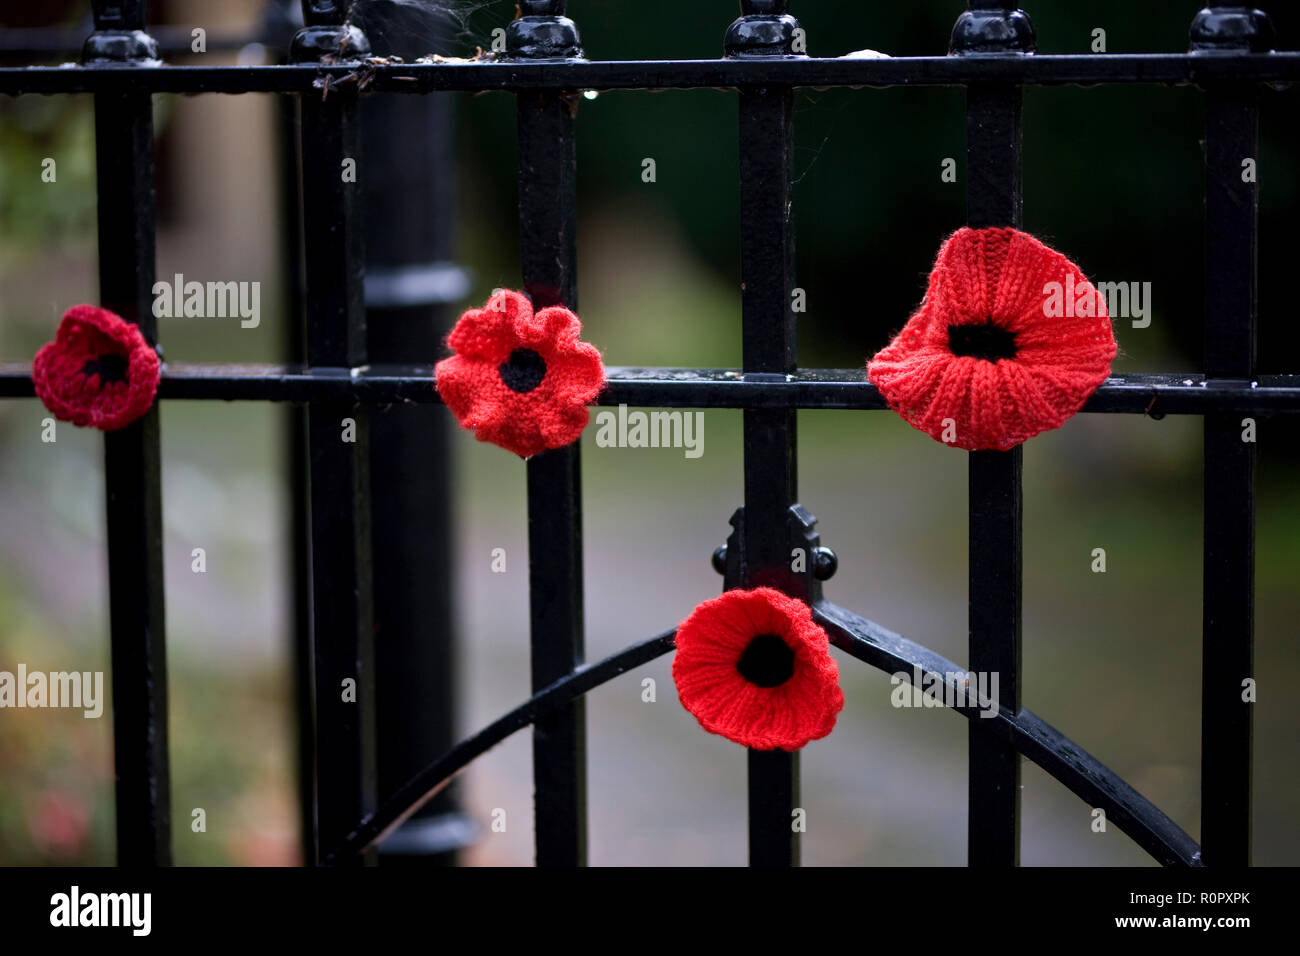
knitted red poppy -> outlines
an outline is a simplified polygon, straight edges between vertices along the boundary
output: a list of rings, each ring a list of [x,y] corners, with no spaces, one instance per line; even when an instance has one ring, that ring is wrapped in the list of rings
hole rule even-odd
[[[58,419],[107,431],[119,430],[143,416],[153,404],[160,378],[160,362],[156,351],[145,339],[138,326],[105,309],[80,304],[69,309],[60,322],[55,341],[42,346],[34,358],[32,375],[37,396]]]
[[[750,590],[732,590],[700,604],[678,628],[672,672],[681,702],[706,730],[753,749],[794,751],[829,734],[845,701],[838,683],[838,667],[829,652],[828,636],[813,620],[807,604],[767,587]]]
[[[526,459],[545,450],[565,446],[577,440],[589,421],[588,405],[600,393],[606,379],[600,353],[594,346],[579,340],[581,325],[577,316],[562,306],[547,307],[534,314],[529,298],[518,292],[497,290],[484,308],[466,311],[447,338],[455,354],[436,365],[436,386],[442,399],[465,428],[473,430],[479,440],[493,443]]]
[[[941,246],[923,303],[895,338],[867,364],[868,375],[890,405],[909,423],[940,441],[969,449],[1006,449],[1066,422],[1106,378],[1117,349],[1104,300],[1075,264],[1030,235],[1011,228],[961,228]]]

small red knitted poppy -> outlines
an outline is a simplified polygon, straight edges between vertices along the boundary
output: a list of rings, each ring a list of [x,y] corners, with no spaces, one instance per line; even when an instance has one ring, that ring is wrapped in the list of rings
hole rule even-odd
[[[732,590],[700,604],[678,628],[672,672],[681,702],[706,730],[753,749],[794,751],[831,733],[845,700],[838,683],[838,666],[830,654],[827,634],[813,620],[807,604],[767,587],[750,590]]]
[[[923,303],[895,338],[867,364],[868,376],[892,407],[909,423],[940,441],[970,449],[1008,449],[1041,432],[1061,426],[1106,379],[1117,348],[1104,300],[1075,264],[1030,235],[1011,228],[961,228],[941,246]]]
[[[466,311],[448,337],[448,344],[456,354],[436,364],[436,388],[463,427],[473,430],[479,440],[493,443],[526,459],[545,450],[566,446],[577,440],[590,420],[587,406],[600,393],[606,379],[600,353],[594,346],[579,340],[581,325],[577,315],[562,306],[547,307],[534,314],[529,298],[515,291],[497,290],[484,308]]]
[[[68,310],[60,322],[55,341],[42,346],[34,358],[32,375],[37,396],[58,419],[107,431],[119,430],[143,416],[153,404],[160,378],[160,362],[156,351],[145,339],[138,326],[105,309],[89,305],[77,305]]]

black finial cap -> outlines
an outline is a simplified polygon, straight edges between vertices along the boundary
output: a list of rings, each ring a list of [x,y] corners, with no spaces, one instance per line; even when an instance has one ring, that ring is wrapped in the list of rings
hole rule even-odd
[[[982,55],[1015,53],[1032,54],[1036,48],[1036,36],[1032,21],[1026,13],[1016,7],[1014,0],[999,2],[992,0],[972,0],[968,4],[969,9],[960,15],[952,31],[949,48],[951,55]]]
[[[95,0],[92,7],[95,30],[86,40],[82,52],[82,63],[127,63],[158,60],[158,52],[155,40],[144,31],[147,8],[146,0]]]
[[[94,63],[106,64],[116,62],[125,63],[151,61],[157,61],[159,57],[156,40],[141,30],[106,30],[93,32],[85,41],[82,52],[82,62],[87,64]]]
[[[360,29],[348,21],[349,4],[334,0],[302,0],[303,20],[306,26],[294,36],[290,46],[290,61],[295,62],[319,62],[327,58],[346,60],[363,58],[371,53],[369,41]]]
[[[1190,51],[1195,53],[1218,52],[1267,52],[1273,49],[1275,33],[1271,20],[1264,11],[1244,6],[1218,6],[1206,6],[1196,14],[1189,30]]]
[[[725,54],[730,57],[806,56],[806,49],[798,48],[802,31],[798,21],[788,14],[790,0],[740,0],[742,16],[733,22],[727,30],[724,41]]]
[[[565,15],[565,0],[520,0],[518,5],[521,15],[507,27],[506,44],[508,54],[513,57],[532,59],[569,59],[582,58],[584,54],[576,24]]]

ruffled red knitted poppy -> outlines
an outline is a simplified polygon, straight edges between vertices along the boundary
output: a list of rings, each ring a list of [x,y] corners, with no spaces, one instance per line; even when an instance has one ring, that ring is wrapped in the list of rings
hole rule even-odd
[[[484,308],[466,311],[447,339],[455,354],[436,365],[436,388],[463,427],[474,431],[478,440],[493,443],[526,458],[548,449],[566,446],[577,440],[590,420],[587,406],[600,393],[606,379],[600,353],[594,346],[579,340],[581,325],[577,315],[562,306],[547,307],[534,314],[529,298],[518,292],[497,290]]]
[[[89,305],[77,305],[68,310],[60,322],[55,341],[44,345],[34,357],[32,374],[37,396],[58,419],[107,431],[119,430],[143,416],[153,404],[160,378],[160,362],[156,351],[145,339],[138,327],[108,310]]]
[[[794,751],[831,733],[845,700],[838,683],[838,666],[830,654],[828,636],[813,620],[807,605],[770,587],[751,590],[732,590],[700,604],[678,628],[672,672],[681,702],[706,730],[753,749]]]
[[[1107,377],[1117,349],[1104,301],[1075,264],[1030,235],[1011,228],[959,229],[940,248],[923,304],[894,339],[867,364],[868,376],[892,407],[909,423],[940,441],[968,449],[1007,449],[1067,421]]]

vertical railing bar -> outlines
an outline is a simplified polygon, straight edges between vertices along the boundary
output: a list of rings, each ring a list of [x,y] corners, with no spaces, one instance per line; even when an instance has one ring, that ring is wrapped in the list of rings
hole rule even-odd
[[[307,412],[313,698],[315,719],[315,860],[319,861],[375,807],[377,782],[375,727],[368,409],[345,402],[312,403]],[[305,333],[308,365],[356,367],[366,363],[366,337],[363,286],[364,264],[357,178],[364,173],[359,152],[358,100],[354,90],[336,88],[300,97],[300,144],[304,249]],[[303,6],[309,25],[293,39],[293,59],[303,62],[344,46],[355,53],[364,53],[364,37],[356,29],[342,26],[345,11],[339,6],[314,0]],[[345,862],[373,863],[374,852]]]
[[[1244,682],[1253,676],[1254,556],[1256,443],[1244,439],[1241,415],[1211,414],[1204,418],[1204,501],[1201,839],[1203,859],[1209,865],[1224,867],[1249,866],[1251,856],[1252,703],[1248,702]],[[1250,379],[1254,376],[1256,339],[1257,191],[1244,161],[1258,159],[1258,105],[1255,91],[1236,87],[1214,87],[1205,93],[1205,200],[1206,208],[1205,369],[1207,378]]]
[[[315,722],[313,700],[310,564],[310,512],[306,406],[290,405],[285,408],[288,520],[288,569],[291,596],[290,609],[291,652],[293,664],[300,836],[304,863],[313,866],[316,862],[315,753]],[[284,95],[277,98],[277,123],[280,175],[280,208],[286,292],[284,345],[287,361],[296,365],[306,363],[304,295],[302,273],[303,244],[297,97]]]
[[[999,706],[1018,713],[1020,706],[1022,542],[1022,449],[1018,447],[1005,451],[973,451],[968,454],[969,544],[969,669],[998,674]],[[1020,87],[973,85],[967,89],[967,219],[971,227],[1021,226],[1021,91]],[[973,720],[968,729],[968,864],[972,866],[1013,866],[1019,863],[1020,761],[1015,749]]]
[[[305,865],[316,865],[315,746],[310,610],[310,512],[307,451],[307,407],[288,403],[283,411],[288,512],[284,526],[288,542],[286,569],[289,579],[289,608],[290,650],[293,673],[293,717],[296,734],[296,792],[299,811],[299,840]],[[303,264],[302,205],[299,147],[299,100],[286,94],[275,97],[275,114],[281,254],[285,288],[285,324],[282,341],[286,362],[298,366],[306,363]],[[264,31],[269,42],[283,41],[281,62],[288,63],[295,0],[271,0],[264,15]]]
[[[581,482],[579,447],[574,445],[536,455],[527,462],[527,487],[530,579],[531,686],[534,693],[580,666],[584,656]],[[585,698],[535,722],[533,742],[536,863],[542,867],[579,867],[587,863],[586,756]]]
[[[795,282],[795,235],[792,206],[793,137],[793,90],[786,88],[742,88],[739,97],[739,151],[742,307],[742,362],[745,375],[785,375],[797,370],[795,318],[791,297]],[[743,411],[744,471],[744,519],[741,527],[742,569],[741,587],[754,587],[761,583],[796,590],[795,579],[790,573],[790,508],[797,500],[797,412],[793,409]],[[790,867],[800,863],[800,839],[792,816],[800,801],[800,753],[781,750],[748,750],[748,842],[751,867]],[[728,32],[726,43],[728,56],[789,54],[797,23],[787,15],[788,4],[741,3],[743,16]]]
[[[120,866],[168,865],[172,862],[161,495],[159,411],[156,406],[131,426],[105,435],[105,473],[114,740],[117,856]],[[100,303],[138,326],[148,343],[157,344],[158,326],[152,307],[155,266],[155,215],[152,98],[148,93],[98,93],[94,95]],[[144,60],[156,55],[152,40],[143,34],[145,3],[94,3],[96,31],[86,42],[85,60]]]
[[[531,685],[534,693],[577,668],[584,660],[583,547],[580,446],[576,443],[533,456],[527,463]],[[524,288],[536,309],[558,304],[577,310],[576,243],[576,93],[520,92],[517,99],[518,172],[520,252]],[[533,736],[535,848],[538,867],[584,867],[587,862],[587,775],[585,700],[581,700],[535,723]],[[563,14],[563,2],[521,3],[521,18],[512,23],[506,43],[513,57],[581,56],[576,28]]]

